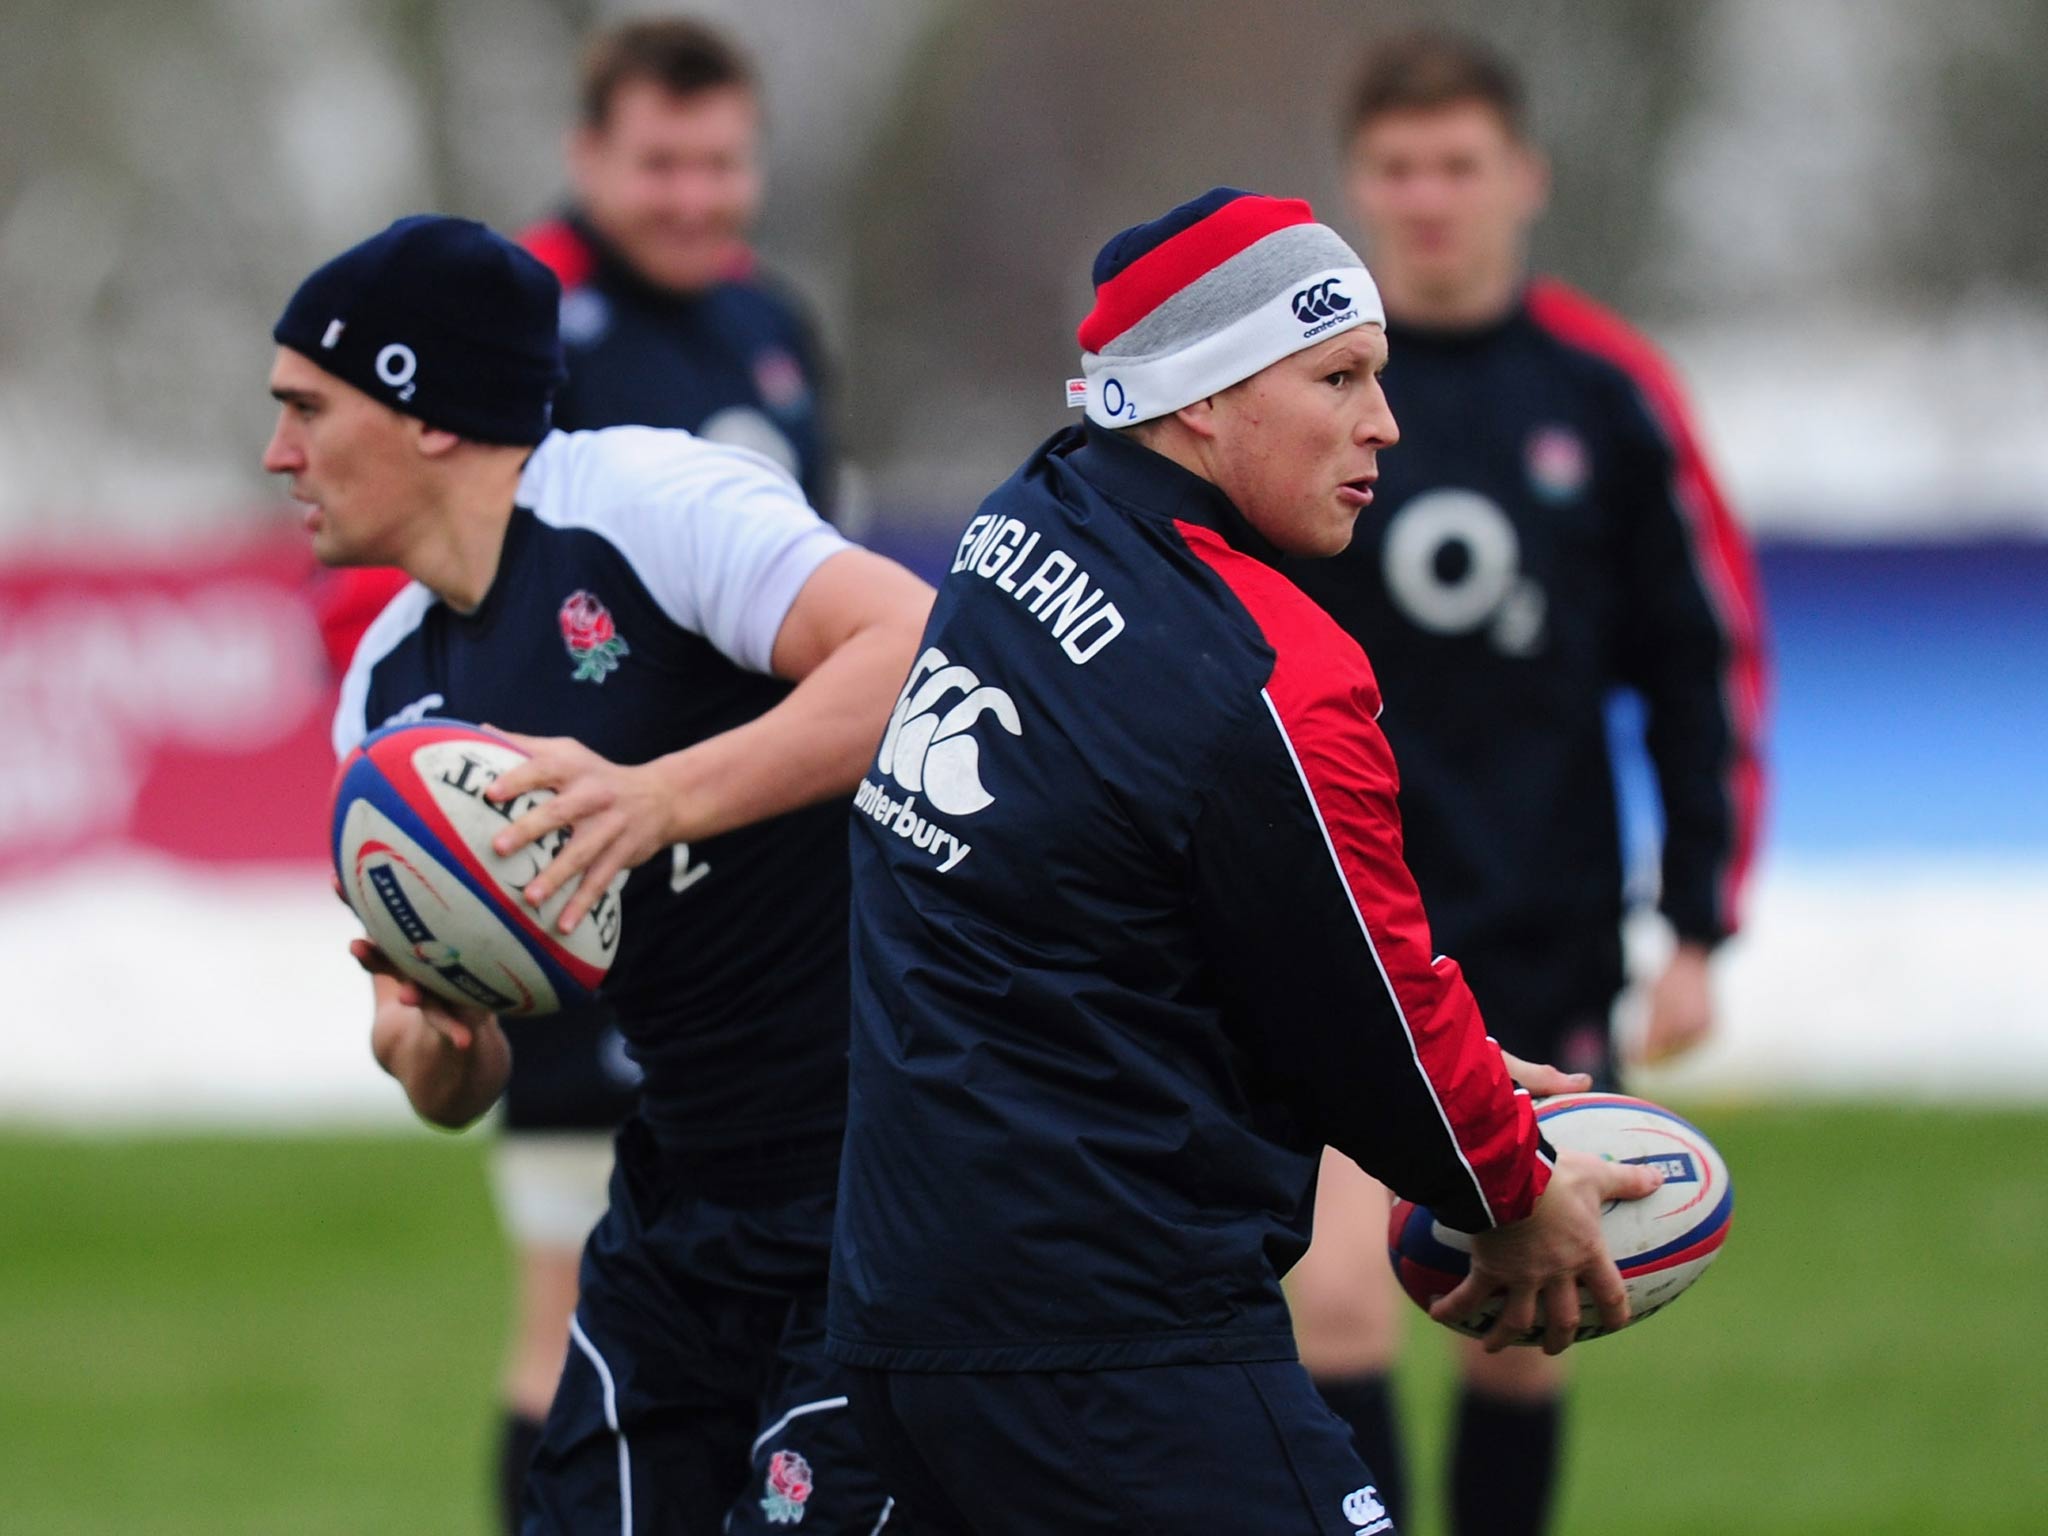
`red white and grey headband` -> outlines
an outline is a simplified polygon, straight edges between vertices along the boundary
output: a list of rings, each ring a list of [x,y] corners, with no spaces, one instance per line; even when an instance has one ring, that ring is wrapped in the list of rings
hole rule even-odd
[[[1095,264],[1096,305],[1078,329],[1084,379],[1069,394],[1099,426],[1119,428],[1160,417],[1236,384],[1291,354],[1361,325],[1385,323],[1376,284],[1355,251],[1331,229],[1316,222],[1306,201],[1265,197],[1221,187],[1153,221],[1124,231],[1105,245]]]

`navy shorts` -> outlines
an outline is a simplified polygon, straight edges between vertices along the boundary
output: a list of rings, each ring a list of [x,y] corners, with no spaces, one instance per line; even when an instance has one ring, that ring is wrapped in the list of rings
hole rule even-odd
[[[525,1484],[522,1536],[716,1536],[802,1529],[803,1536],[875,1536],[893,1513],[861,1447],[839,1368],[823,1352],[824,1299],[834,1194],[831,1189],[765,1204],[729,1205],[703,1199],[660,1157],[644,1124],[632,1119],[620,1132],[609,1208],[585,1247],[567,1362]]]
[[[1345,1425],[1326,1408],[1299,1362],[1153,1366],[1126,1370],[971,1375],[847,1370],[860,1427],[915,1536],[1222,1536],[1382,1536],[1394,1529]]]

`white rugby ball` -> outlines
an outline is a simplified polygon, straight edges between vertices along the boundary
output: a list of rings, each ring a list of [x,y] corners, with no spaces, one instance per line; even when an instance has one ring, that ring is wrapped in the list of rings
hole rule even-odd
[[[1602,1229],[1629,1297],[1632,1323],[1656,1314],[1692,1285],[1718,1255],[1732,1223],[1733,1190],[1726,1164],[1709,1140],[1685,1119],[1649,1101],[1618,1094],[1590,1093],[1553,1097],[1538,1104],[1537,1120],[1553,1147],[1625,1163],[1654,1165],[1665,1170],[1665,1184],[1642,1200],[1609,1202],[1602,1216]],[[1423,1308],[1452,1290],[1470,1272],[1470,1235],[1441,1225],[1427,1208],[1397,1200],[1389,1220],[1389,1253],[1403,1290]],[[1458,1331],[1483,1337],[1497,1319],[1503,1302],[1498,1297],[1474,1314],[1447,1324]],[[1575,1337],[1584,1340],[1608,1334],[1589,1293],[1581,1286],[1582,1323]],[[1542,1342],[1540,1303],[1537,1325],[1513,1341],[1524,1345]]]
[[[501,858],[490,846],[494,835],[552,792],[538,790],[500,806],[484,798],[483,789],[526,755],[508,742],[461,722],[426,719],[375,732],[345,761],[337,778],[331,823],[335,866],[345,896],[372,940],[406,975],[443,998],[510,1016],[543,1015],[594,997],[619,949],[623,875],[566,936],[554,926],[572,894],[573,882],[536,910],[521,894],[562,845],[560,835]]]

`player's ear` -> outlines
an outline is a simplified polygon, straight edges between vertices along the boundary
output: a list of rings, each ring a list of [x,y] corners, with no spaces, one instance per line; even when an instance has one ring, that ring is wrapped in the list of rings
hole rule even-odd
[[[1189,430],[1204,440],[1213,439],[1217,434],[1216,414],[1214,407],[1214,397],[1205,397],[1175,411],[1174,415]]]
[[[416,447],[421,456],[430,459],[439,459],[454,451],[462,441],[459,435],[427,424],[414,418],[408,418],[412,428]]]

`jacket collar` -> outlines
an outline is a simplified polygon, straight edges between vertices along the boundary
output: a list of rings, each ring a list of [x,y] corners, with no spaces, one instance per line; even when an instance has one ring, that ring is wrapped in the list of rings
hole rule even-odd
[[[1230,546],[1267,564],[1276,564],[1283,558],[1279,550],[1254,529],[1222,491],[1211,482],[1119,432],[1088,422],[1070,430],[1070,441],[1053,449],[1090,486],[1125,510],[1144,516],[1197,525],[1219,533]]]

